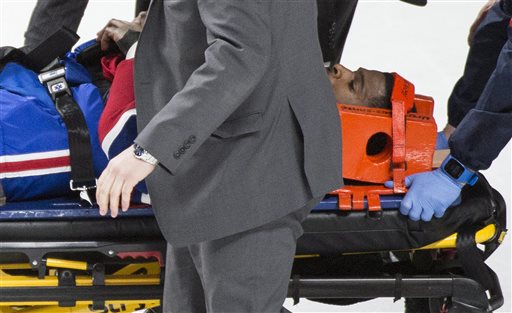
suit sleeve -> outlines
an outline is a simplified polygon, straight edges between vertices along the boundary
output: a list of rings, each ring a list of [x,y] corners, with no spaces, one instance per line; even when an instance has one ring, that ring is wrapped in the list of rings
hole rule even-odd
[[[476,107],[469,112],[459,125],[457,129],[450,139],[450,147],[453,155],[465,165],[475,170],[487,169],[512,137],[512,20],[508,30],[509,38],[502,50],[498,59],[497,66],[486,85],[482,94],[477,103]]]
[[[271,34],[269,22],[270,12],[270,1],[242,0],[197,0],[200,16],[207,32],[208,47],[205,51],[205,62],[193,72],[182,90],[176,94],[140,133],[135,141],[151,153],[166,169],[175,174],[181,163],[186,161],[198,148],[250,95],[262,79],[268,65],[271,41]]]
[[[70,1],[56,0],[38,0],[34,9],[27,29],[25,35],[24,51],[29,51],[34,48],[63,26],[65,26],[76,32],[83,16],[89,0],[74,0]]]

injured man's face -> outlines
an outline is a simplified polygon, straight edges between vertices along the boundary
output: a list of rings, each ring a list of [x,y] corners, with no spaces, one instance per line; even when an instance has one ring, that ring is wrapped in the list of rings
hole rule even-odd
[[[333,88],[336,99],[338,103],[350,105],[358,105],[379,108],[391,108],[390,100],[393,86],[393,74],[361,68],[354,72],[351,71],[340,64],[336,64],[332,69],[328,69],[328,76]]]

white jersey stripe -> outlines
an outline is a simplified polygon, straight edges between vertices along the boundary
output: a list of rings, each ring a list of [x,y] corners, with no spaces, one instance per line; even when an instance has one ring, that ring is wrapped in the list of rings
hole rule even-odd
[[[104,139],[101,145],[104,152],[107,156],[109,155],[109,151],[112,144],[121,132],[122,130],[129,118],[136,115],[136,109],[134,108],[124,112],[118,121],[114,126],[107,134]]]
[[[4,163],[17,162],[37,160],[48,159],[52,158],[65,157],[70,155],[69,149],[64,150],[60,150],[44,152],[24,154],[12,155],[8,155],[0,156],[0,163]]]
[[[70,166],[66,166],[64,167],[59,167],[51,168],[36,170],[31,170],[16,172],[0,173],[0,179],[11,178],[17,178],[33,176],[38,176],[54,174],[69,172],[71,171],[71,167]]]

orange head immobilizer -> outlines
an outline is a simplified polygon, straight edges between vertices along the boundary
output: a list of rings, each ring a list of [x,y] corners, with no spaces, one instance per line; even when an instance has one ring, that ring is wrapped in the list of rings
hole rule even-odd
[[[433,98],[415,95],[414,90],[414,85],[394,72],[394,84],[391,101],[392,105],[392,110],[372,108],[339,104],[338,107],[342,125],[343,178],[373,183],[382,183],[389,180],[394,180],[394,193],[404,193],[406,189],[404,183],[405,176],[416,173],[431,170],[436,138],[437,127],[433,117],[433,109],[434,103]]]

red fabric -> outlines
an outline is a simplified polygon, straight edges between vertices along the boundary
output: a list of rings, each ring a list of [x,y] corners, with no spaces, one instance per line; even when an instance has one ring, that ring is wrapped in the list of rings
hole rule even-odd
[[[123,55],[117,54],[107,56],[103,57],[102,56],[101,63],[104,77],[108,80],[111,81],[113,80],[119,63],[121,63],[124,59]]]
[[[104,57],[102,60],[103,71],[106,78],[113,77],[113,79],[107,102],[104,110],[100,119],[98,132],[99,134],[100,142],[103,142],[104,138],[112,128],[117,123],[124,112],[135,108],[134,84],[133,75],[133,70],[134,60],[132,59],[119,61],[119,56],[114,57]]]
[[[70,160],[69,156],[62,156],[64,157],[48,158],[46,159],[30,160],[15,162],[4,163],[0,163],[0,173],[9,173],[25,171],[32,170],[38,170],[51,168],[60,167],[70,166]]]

